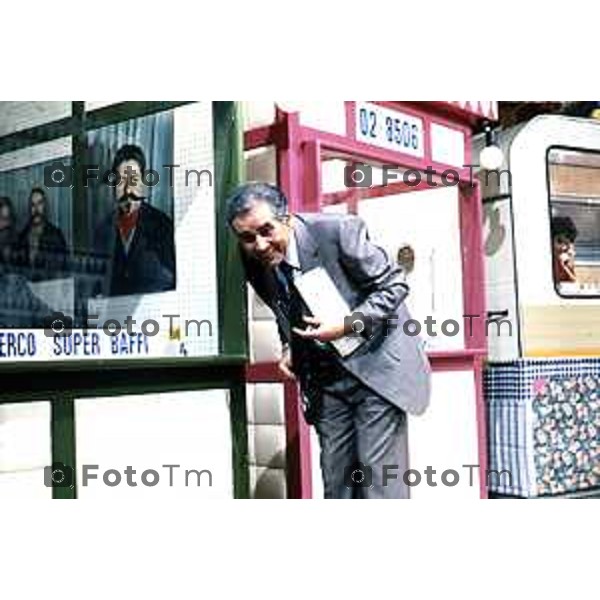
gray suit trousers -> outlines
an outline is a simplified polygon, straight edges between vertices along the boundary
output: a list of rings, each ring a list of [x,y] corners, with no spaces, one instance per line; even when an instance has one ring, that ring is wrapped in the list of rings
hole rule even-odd
[[[350,499],[355,498],[377,499],[384,498],[409,498],[409,487],[404,484],[402,477],[408,466],[407,416],[404,411],[378,395],[353,376],[348,375],[322,388],[323,394],[314,424],[319,438],[321,449],[320,462],[326,498]]]

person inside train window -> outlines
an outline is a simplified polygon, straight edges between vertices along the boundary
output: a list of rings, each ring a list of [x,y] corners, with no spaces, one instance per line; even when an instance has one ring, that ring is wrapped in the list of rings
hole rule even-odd
[[[575,243],[578,233],[577,229],[573,221],[570,217],[562,216],[557,216],[552,219],[553,266],[555,282],[560,283],[571,283],[577,281],[575,269]]]

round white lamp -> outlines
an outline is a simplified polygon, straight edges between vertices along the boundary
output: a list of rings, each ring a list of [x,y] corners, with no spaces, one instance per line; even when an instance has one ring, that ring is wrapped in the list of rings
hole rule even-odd
[[[496,145],[487,146],[480,152],[480,163],[481,167],[487,170],[497,170],[503,165],[504,157],[502,150]]]
[[[503,165],[504,157],[502,150],[497,146],[495,133],[490,123],[487,123],[484,128],[485,138],[485,146],[480,154],[480,163],[481,167],[487,170],[498,170]]]

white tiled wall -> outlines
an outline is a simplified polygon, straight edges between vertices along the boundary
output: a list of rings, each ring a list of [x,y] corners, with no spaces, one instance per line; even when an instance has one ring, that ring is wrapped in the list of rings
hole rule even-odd
[[[44,467],[51,465],[50,402],[28,402],[26,403],[4,404],[0,405],[0,499],[17,498],[52,498],[52,490],[44,485]]]
[[[247,385],[248,440],[249,452],[251,498],[285,498],[287,494],[285,466],[286,438],[284,408],[284,385],[277,383],[263,383]],[[250,287],[248,291],[249,308],[250,348],[251,362],[256,363],[277,361],[281,355],[281,347],[274,315]]]
[[[77,399],[75,403],[78,474],[82,473],[83,465],[97,465],[98,480],[90,480],[87,486],[83,486],[83,477],[79,479],[78,496],[83,499],[120,500],[127,497],[138,499],[225,499],[233,497],[233,472],[231,450],[232,445],[228,390],[215,389],[202,391],[188,391],[100,398]],[[138,486],[128,486],[125,474],[119,486],[111,487],[103,484],[103,474],[113,469],[123,474],[130,465],[136,472],[133,480]],[[151,469],[160,474],[156,486],[152,487],[143,484],[142,473]],[[199,477],[191,471],[206,472]],[[171,470],[164,465],[180,465]],[[205,475],[208,470],[212,475],[212,480]]]
[[[287,497],[286,482],[286,435],[284,421],[284,389],[282,384],[261,383],[247,385],[248,420],[248,438],[250,474],[251,498],[283,498]]]

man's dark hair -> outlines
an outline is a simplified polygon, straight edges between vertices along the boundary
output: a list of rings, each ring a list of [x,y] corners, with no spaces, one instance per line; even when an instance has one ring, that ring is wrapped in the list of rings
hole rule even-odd
[[[47,200],[47,196],[46,192],[43,188],[39,187],[35,187],[33,188],[32,188],[29,196],[29,200],[31,200],[31,199],[34,194],[38,194],[42,196],[45,200]]]
[[[230,226],[236,218],[249,212],[257,201],[263,201],[270,205],[274,215],[279,218],[284,217],[288,215],[288,202],[286,197],[281,190],[275,186],[270,184],[257,182],[252,182],[239,186],[227,200],[226,213],[227,222]]]
[[[143,151],[139,146],[132,144],[127,144],[119,148],[115,155],[112,165],[112,171],[116,172],[118,168],[122,163],[133,160],[139,164],[141,172],[140,175],[143,175],[146,169],[146,159]]]
[[[577,229],[572,219],[566,216],[557,216],[552,219],[551,232],[554,239],[557,235],[561,235],[574,242],[577,237],[578,233]]]

